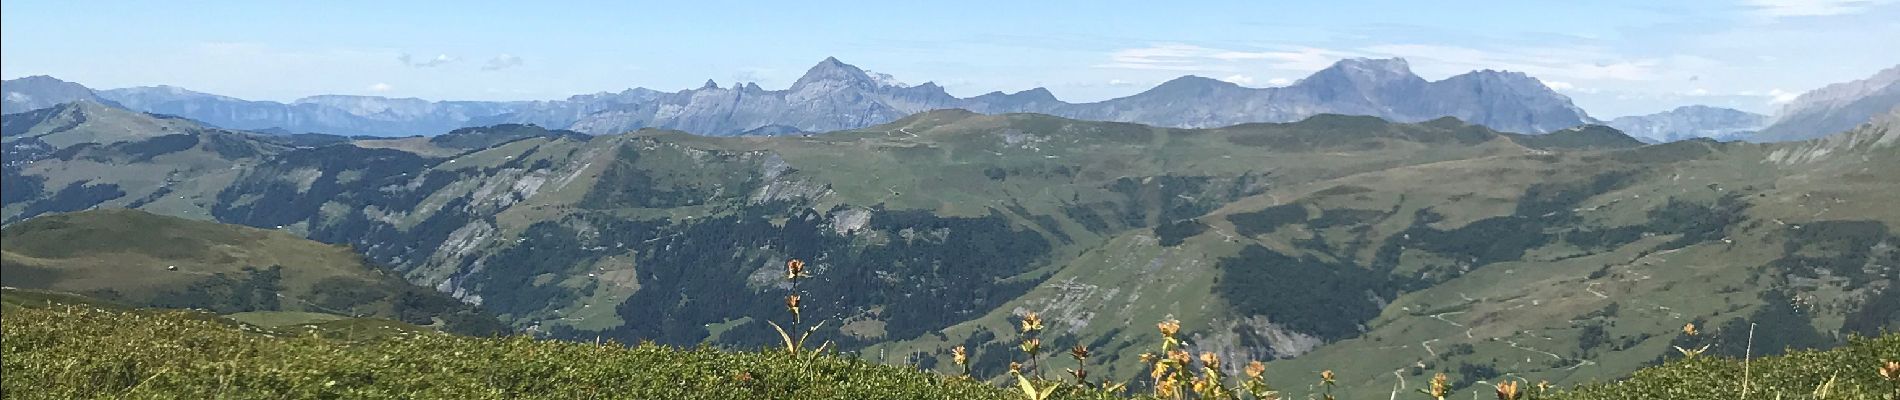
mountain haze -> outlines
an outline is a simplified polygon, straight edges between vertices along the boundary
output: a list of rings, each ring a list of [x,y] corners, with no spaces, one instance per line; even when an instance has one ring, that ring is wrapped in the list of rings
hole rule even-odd
[[[1834,84],[1802,94],[1782,108],[1773,124],[1750,136],[1750,140],[1768,142],[1802,140],[1816,138],[1848,130],[1900,107],[1900,64],[1881,71],[1866,79]]]
[[[78,84],[64,81],[48,76],[38,75],[9,80],[0,85],[0,114],[12,114],[52,107],[59,104],[77,101],[89,101],[103,103],[108,101],[99,97],[90,89]]]
[[[496,312],[508,324],[546,337],[759,347],[779,340],[763,319],[784,316],[782,266],[787,257],[811,260],[814,278],[801,283],[808,321],[829,321],[818,337],[880,362],[946,370],[951,346],[967,346],[979,376],[1001,375],[1015,344],[1014,318],[1027,310],[1043,313],[1053,346],[1084,344],[1100,350],[1098,375],[1125,379],[1144,372],[1133,355],[1154,346],[1153,321],[1179,318],[1194,350],[1220,352],[1226,359],[1271,359],[1276,380],[1297,381],[1319,369],[1336,369],[1345,393],[1386,393],[1404,366],[1456,372],[1463,383],[1510,374],[1559,382],[1586,382],[1622,376],[1674,350],[1682,323],[1699,320],[1716,337],[1731,338],[1751,322],[1787,328],[1759,334],[1755,350],[1835,346],[1842,335],[1893,329],[1900,291],[1892,289],[1900,214],[1882,204],[1900,190],[1891,120],[1815,141],[1763,144],[1693,140],[1650,146],[1609,127],[1587,126],[1535,135],[1502,132],[1449,117],[1402,124],[1366,116],[1319,114],[1296,122],[1185,129],[1018,113],[989,115],[963,110],[927,111],[866,128],[806,136],[718,138],[652,128],[616,135],[585,135],[524,125],[497,125],[433,137],[351,139],[302,146],[280,146],[273,136],[224,131],[101,106],[86,106],[82,125],[54,117],[16,130],[45,139],[9,170],[5,218],[21,225],[47,213],[114,206],[278,230],[350,248],[412,282]],[[69,143],[84,132],[122,132],[113,146]],[[800,87],[865,91],[816,79]],[[162,129],[197,134],[195,143]],[[1819,305],[1790,309],[1790,298]]]
[[[1772,121],[1772,117],[1726,108],[1695,105],[1681,107],[1668,111],[1648,115],[1619,117],[1605,123],[1610,126],[1650,143],[1663,143],[1696,138],[1732,139],[1747,135],[1766,126]]]
[[[1202,77],[1184,76],[1135,95],[1092,103],[1067,103],[1044,88],[959,98],[932,82],[909,86],[829,57],[814,66],[785,90],[767,90],[751,82],[723,87],[711,81],[696,89],[666,92],[640,88],[547,101],[430,101],[417,99],[332,95],[311,96],[288,103],[246,100],[163,86],[95,91],[42,76],[5,82],[10,110],[24,111],[80,99],[118,103],[132,110],[181,116],[228,129],[384,136],[430,135],[464,127],[508,123],[532,124],[596,134],[620,133],[645,128],[671,129],[716,136],[820,132],[868,127],[929,110],[960,108],[986,114],[1029,112],[1089,120],[1125,122],[1180,128],[1208,128],[1255,122],[1290,122],[1321,114],[1367,115],[1400,122],[1418,122],[1448,116],[1509,132],[1543,133],[1595,122],[1581,109],[1534,78],[1517,72],[1476,71],[1433,82],[1419,78],[1402,59],[1346,59],[1285,88],[1249,88]]]

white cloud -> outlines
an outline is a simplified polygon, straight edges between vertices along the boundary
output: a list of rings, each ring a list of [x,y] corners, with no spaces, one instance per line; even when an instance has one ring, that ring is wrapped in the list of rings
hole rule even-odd
[[[1788,103],[1796,99],[1800,95],[1797,93],[1791,93],[1777,88],[1769,91],[1768,94],[1771,98],[1771,103],[1778,104]]]
[[[1239,85],[1250,85],[1256,80],[1251,76],[1240,74],[1236,74],[1220,79],[1223,81]]]
[[[1244,69],[1241,63],[1262,63],[1265,68],[1289,70],[1315,70],[1327,67],[1339,59],[1353,56],[1354,54],[1332,50],[1308,47],[1290,47],[1285,50],[1257,51],[1247,51],[1213,48],[1181,43],[1164,43],[1146,47],[1123,49],[1110,53],[1108,63],[1094,65],[1099,68],[1181,71],[1238,71]],[[1250,64],[1245,67],[1254,67]]]
[[[498,55],[484,63],[482,70],[487,71],[492,71],[510,68],[522,65],[524,62],[520,56],[504,53]]]
[[[1823,16],[1854,14],[1862,12],[1870,8],[1891,2],[1893,0],[1747,0],[1746,4],[1756,15],[1769,18]]]
[[[1544,84],[1551,89],[1561,91],[1565,91],[1575,89],[1574,85],[1570,83],[1562,81],[1543,81]]]
[[[1121,49],[1110,54],[1110,63],[1096,66],[1107,68],[1152,70],[1178,70],[1183,71],[1202,70],[1208,68],[1200,64],[1215,50],[1197,46],[1182,44],[1163,44],[1143,48]]]
[[[387,92],[394,88],[393,86],[387,83],[383,83],[379,82],[368,86],[367,89],[373,92]]]
[[[1107,85],[1112,86],[1127,86],[1134,85],[1134,82],[1132,82],[1120,79],[1110,79],[1107,83]]]
[[[1286,86],[1291,84],[1295,81],[1287,78],[1272,78],[1266,82],[1271,86]]]
[[[398,61],[405,65],[413,67],[424,68],[434,67],[450,63],[456,61],[456,58],[443,54],[439,54],[432,58],[418,60],[409,54],[405,53],[397,56]]]
[[[1581,81],[1615,80],[1622,81],[1649,81],[1659,79],[1662,74],[1663,59],[1639,59],[1631,60],[1598,48],[1589,47],[1514,48],[1490,50],[1456,46],[1421,44],[1384,44],[1364,47],[1363,52],[1386,57],[1399,57],[1414,61],[1424,61],[1416,64],[1428,68],[1453,73],[1482,69],[1499,69],[1526,73],[1536,77]],[[1681,56],[1677,61],[1684,63],[1703,63],[1701,59],[1690,56]]]

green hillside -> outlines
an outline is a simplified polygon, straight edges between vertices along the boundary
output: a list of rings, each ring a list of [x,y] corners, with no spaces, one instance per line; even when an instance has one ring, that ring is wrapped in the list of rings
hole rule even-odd
[[[467,399],[694,399],[751,398],[857,399],[874,398],[937,399],[1007,399],[1016,394],[984,384],[834,355],[796,356],[781,352],[734,353],[716,350],[532,340],[525,337],[485,339],[409,330],[371,340],[345,340],[342,329],[321,330],[332,334],[314,336],[301,329],[259,329],[213,315],[184,311],[134,311],[97,308],[66,298],[7,290],[4,320],[4,394],[8,399],[179,398],[279,399],[286,398],[414,399],[462,398]]]
[[[10,223],[41,214],[77,211],[99,206],[138,208],[171,215],[208,220],[209,197],[249,166],[288,148],[265,136],[204,126],[186,119],[134,112],[90,102],[76,102],[6,117],[0,152],[6,160],[0,168],[2,222]]]
[[[281,232],[162,216],[134,210],[108,209],[44,216],[7,226],[0,234],[5,244],[0,250],[0,282],[9,287],[71,292],[138,306],[207,310],[264,325],[287,325],[335,320],[351,316],[377,316],[469,334],[494,334],[503,329],[491,316],[451,298],[408,283],[368,264],[348,248],[322,244]]]
[[[1900,294],[1894,287],[1899,210],[1886,204],[1900,192],[1900,144],[1893,119],[1820,140],[1772,145],[1691,141],[1644,147],[1611,128],[1589,127],[1540,136],[1506,134],[1448,119],[1406,125],[1367,117],[1322,115],[1298,122],[1190,130],[1072,120],[1042,115],[935,111],[864,129],[807,136],[714,138],[657,130],[589,137],[541,132],[521,126],[469,131],[467,138],[360,140],[315,147],[277,149],[210,169],[153,202],[138,203],[140,192],[63,197],[44,191],[9,204],[6,216],[17,221],[31,203],[59,209],[120,206],[272,229],[351,248],[415,283],[496,312],[505,323],[552,338],[756,348],[779,341],[762,316],[781,315],[786,286],[773,278],[787,258],[810,260],[814,277],[801,285],[808,320],[828,322],[816,335],[875,362],[949,372],[953,346],[970,348],[978,375],[999,376],[1017,345],[1016,317],[1033,310],[1048,318],[1047,346],[1097,348],[1098,375],[1126,379],[1146,374],[1135,356],[1159,343],[1145,328],[1169,317],[1183,322],[1188,347],[1234,360],[1269,360],[1272,379],[1298,381],[1331,368],[1345,396],[1381,395],[1445,371],[1460,383],[1513,375],[1568,384],[1617,378],[1666,358],[1682,324],[1699,321],[1721,345],[1710,351],[1739,355],[1750,349],[1734,338],[1751,323],[1763,326],[1753,351],[1839,346],[1849,335],[1897,328]],[[68,183],[93,167],[105,172],[86,185],[153,186],[113,181],[120,172],[176,168],[172,157],[95,163],[48,156],[18,170],[19,176]]]
[[[7,289],[0,310],[0,350],[4,350],[4,397],[24,399],[140,398],[284,398],[647,399],[801,398],[805,399],[1027,399],[1017,388],[875,363],[845,354],[796,355],[778,350],[738,352],[704,348],[688,349],[648,344],[626,347],[614,342],[588,343],[510,338],[471,338],[419,330],[324,327],[260,328],[199,312],[127,309],[71,295]],[[1533,399],[1733,399],[1746,392],[1762,398],[1809,399],[1884,399],[1900,393],[1900,381],[1879,376],[1881,363],[1900,358],[1900,334],[1859,340],[1839,349],[1739,360],[1706,355],[1642,370],[1626,381],[1540,390],[1516,377]],[[1152,398],[1146,390],[1102,391],[1045,381],[1052,399]],[[1490,382],[1453,391],[1450,398],[1492,398]],[[1287,390],[1318,382],[1317,375],[1298,380],[1269,382]],[[1395,398],[1427,398],[1408,389],[1380,395]],[[1232,389],[1243,386],[1241,374],[1224,379]],[[1197,398],[1227,398],[1206,390]],[[373,331],[385,333],[366,340],[364,334]],[[1300,398],[1291,390],[1281,398]]]

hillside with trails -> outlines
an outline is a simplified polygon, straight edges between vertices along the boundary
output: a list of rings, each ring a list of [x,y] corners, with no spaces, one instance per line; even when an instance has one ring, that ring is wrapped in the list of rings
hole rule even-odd
[[[803,284],[807,319],[830,322],[818,335],[875,362],[948,371],[951,346],[970,347],[979,375],[997,376],[1013,358],[1015,316],[1034,310],[1049,318],[1049,346],[1098,348],[1101,375],[1128,379],[1141,374],[1134,355],[1154,347],[1153,323],[1179,318],[1194,350],[1218,351],[1231,360],[1274,359],[1269,374],[1295,381],[1334,368],[1346,393],[1385,393],[1397,384],[1417,385],[1439,370],[1470,383],[1508,374],[1575,384],[1623,376],[1668,354],[1682,324],[1698,320],[1726,344],[1749,322],[1777,329],[1758,331],[1755,349],[1837,345],[1848,332],[1876,332],[1895,319],[1893,210],[1883,204],[1896,193],[1893,119],[1815,141],[1771,145],[1693,141],[1648,146],[1608,128],[1591,127],[1530,136],[1501,133],[1447,118],[1406,125],[1367,117],[1320,115],[1299,122],[1188,129],[1071,120],[1043,115],[934,111],[863,129],[793,137],[711,138],[655,129],[607,136],[483,133],[463,140],[365,139],[322,146],[274,146],[257,134],[231,135],[264,150],[218,168],[184,169],[213,177],[164,186],[163,201],[137,202],[160,189],[125,189],[121,196],[35,196],[7,204],[8,220],[23,218],[26,209],[121,207],[277,229],[349,248],[415,282],[494,311],[510,324],[548,337],[757,347],[778,341],[763,319],[782,315],[785,289],[774,277],[788,257],[811,261],[814,278]],[[48,156],[7,175],[72,183],[84,168],[143,170],[174,167],[180,151],[110,163]],[[100,173],[86,185],[153,188]]]

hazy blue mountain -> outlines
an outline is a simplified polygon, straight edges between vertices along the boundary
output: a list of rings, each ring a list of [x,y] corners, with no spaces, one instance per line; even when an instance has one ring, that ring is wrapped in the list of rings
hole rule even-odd
[[[1668,111],[1645,115],[1618,117],[1606,123],[1627,134],[1650,143],[1659,143],[1698,138],[1724,139],[1745,136],[1768,125],[1772,120],[1770,116],[1726,108],[1697,105],[1681,107]]]
[[[1783,108],[1774,123],[1747,139],[1754,141],[1770,142],[1803,140],[1821,137],[1848,130],[1867,122],[1874,117],[1884,115],[1900,106],[1900,65],[1896,65],[1865,79],[1834,84],[1802,94]]]
[[[710,80],[699,88],[672,92],[635,88],[616,93],[603,92],[548,101],[445,101],[367,96],[325,95],[307,97],[287,103],[247,100],[163,86],[100,90],[96,96],[138,111],[181,116],[224,128],[357,135],[403,136],[437,134],[464,127],[511,123],[570,129],[591,134],[619,133],[645,128],[671,129],[716,136],[820,132],[867,127],[929,110],[959,108],[985,114],[1040,113],[1079,119],[1134,123],[1183,128],[1206,128],[1258,122],[1290,122],[1325,113],[1373,116],[1400,122],[1420,122],[1448,116],[1506,132],[1543,133],[1596,122],[1564,96],[1523,73],[1484,70],[1430,82],[1415,75],[1403,59],[1347,59],[1289,86],[1277,88],[1249,88],[1204,77],[1184,76],[1135,95],[1092,103],[1067,103],[1043,87],[1012,93],[995,92],[967,98],[957,98],[935,83],[908,84],[827,57],[784,90],[766,90],[751,82],[723,87]],[[46,85],[61,88],[19,92],[20,103],[8,105],[21,111],[78,99],[94,92],[76,84]]]
[[[1324,113],[1374,116],[1398,122],[1420,122],[1448,116],[1507,132],[1542,133],[1594,122],[1585,112],[1572,104],[1569,99],[1521,72],[1476,71],[1433,82],[1416,76],[1403,59],[1346,59],[1284,88],[1249,88],[1209,78],[1190,76],[1174,79],[1145,92],[1122,98],[1037,111],[1074,118],[1127,122],[1176,127],[1214,127],[1253,122],[1289,122]]]
[[[411,98],[391,98],[371,96],[322,95],[303,98],[287,104],[269,101],[253,101],[193,91],[171,86],[156,86],[105,90],[100,95],[134,110],[181,116],[230,129],[280,129],[298,132],[317,132],[356,135],[362,134],[388,136],[435,134],[479,123],[476,119],[511,112],[530,102],[429,101]]]
[[[767,91],[750,84],[724,88],[710,82],[702,88],[658,95],[653,100],[595,114],[577,121],[572,129],[593,133],[621,132],[642,127],[677,129],[712,135],[730,135],[769,125],[784,125],[808,131],[850,129],[893,120],[907,114],[943,108],[961,108],[983,113],[1035,112],[1081,119],[1192,128],[1225,126],[1253,122],[1289,122],[1324,113],[1375,116],[1400,122],[1418,122],[1449,116],[1508,132],[1541,133],[1595,122],[1567,98],[1521,72],[1477,71],[1434,82],[1416,76],[1403,59],[1347,59],[1285,88],[1249,88],[1204,77],[1184,76],[1131,96],[1092,103],[1077,104],[1060,101],[1046,89],[1038,88],[1012,94],[998,92],[958,99],[933,83],[911,86],[885,84],[857,67],[829,58],[813,67],[787,90]]]
[[[35,75],[0,82],[0,99],[0,114],[13,114],[51,107],[63,103],[83,100],[104,103],[111,103],[99,97],[90,89],[82,85],[57,79],[49,76]]]

